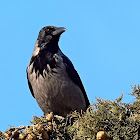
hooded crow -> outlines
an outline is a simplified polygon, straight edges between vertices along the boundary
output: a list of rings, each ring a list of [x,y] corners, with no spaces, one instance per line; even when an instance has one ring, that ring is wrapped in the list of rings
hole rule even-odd
[[[52,112],[57,115],[65,116],[72,111],[76,110],[80,112],[81,110],[86,111],[87,108],[90,104],[86,93],[80,78],[72,63],[67,56],[64,55],[60,49],[58,45],[58,42],[61,34],[66,31],[66,29],[62,27],[46,26],[40,30],[34,49],[32,55],[29,65],[27,68],[27,76],[29,88],[33,96],[44,113],[44,114]]]

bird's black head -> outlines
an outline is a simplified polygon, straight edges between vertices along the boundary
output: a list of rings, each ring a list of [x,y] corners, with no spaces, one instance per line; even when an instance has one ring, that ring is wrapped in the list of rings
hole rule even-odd
[[[49,50],[52,49],[56,49],[53,47],[57,47],[58,45],[59,38],[62,33],[66,31],[66,28],[62,27],[49,26],[45,26],[47,27],[42,28],[39,33],[37,41],[38,41],[38,47],[40,47],[40,49],[48,48]]]

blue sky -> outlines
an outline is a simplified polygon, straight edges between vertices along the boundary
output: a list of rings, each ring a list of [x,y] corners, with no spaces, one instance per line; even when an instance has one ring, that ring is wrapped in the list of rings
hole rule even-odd
[[[44,115],[37,104],[35,99],[31,96],[26,79],[26,68],[28,64],[40,29],[45,26],[50,25],[59,26],[67,28],[67,31],[61,36],[59,44],[62,51],[70,58],[79,74],[87,92],[90,102],[95,101],[95,97],[99,97],[112,100],[119,97],[123,93],[125,94],[124,99],[125,102],[129,102],[133,99],[126,94],[132,92],[130,85],[140,84],[140,40],[140,1],[122,0],[113,1],[111,0],[87,0],[89,1],[73,0],[69,1],[63,0],[43,0],[39,1],[33,0],[12,0],[14,1],[6,0],[0,2],[0,40],[1,44],[0,46],[1,50],[0,55],[1,64],[0,69],[1,78],[0,83],[1,89],[0,108],[1,106],[0,125],[0,130],[4,131],[10,126],[29,125],[33,115],[39,116]]]

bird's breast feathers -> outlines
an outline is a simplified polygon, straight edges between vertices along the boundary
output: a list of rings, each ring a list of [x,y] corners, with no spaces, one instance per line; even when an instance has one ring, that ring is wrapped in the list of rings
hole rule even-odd
[[[58,74],[63,76],[66,71],[65,64],[63,63],[63,59],[62,57],[63,55],[61,51],[59,51],[56,53],[52,55],[53,54],[49,54],[41,55],[39,53],[39,48],[36,47],[36,50],[35,48],[33,54],[34,54],[31,59],[30,64],[27,69],[27,73],[28,72],[31,74],[35,75],[36,79],[40,76],[44,78],[49,78],[53,75],[54,75]]]
[[[53,92],[53,96],[57,96],[58,93],[65,93],[67,89],[69,91],[68,94],[69,97],[71,92],[75,91],[75,96],[81,96],[82,100],[84,100],[84,98],[82,94],[79,95],[78,93],[81,93],[81,91],[79,87],[71,80],[66,70],[65,64],[63,63],[63,59],[62,57],[63,55],[60,50],[59,52],[54,54],[53,57],[53,58],[55,62],[55,66],[52,68],[50,64],[46,62],[44,62],[45,64],[43,67],[39,65],[38,67],[36,64],[33,63],[39,63],[34,61],[30,64],[27,69],[28,73],[30,73],[29,80],[31,83],[35,83],[31,86],[33,87],[35,96],[36,96],[39,92],[40,96],[35,97],[37,98],[41,98],[41,95],[44,96],[44,95],[47,96],[42,98],[46,98],[51,97],[50,93],[51,95]],[[40,61],[41,57],[40,59],[39,56],[38,57],[39,60],[35,59],[37,60],[35,61]],[[47,91],[47,95],[46,93]]]

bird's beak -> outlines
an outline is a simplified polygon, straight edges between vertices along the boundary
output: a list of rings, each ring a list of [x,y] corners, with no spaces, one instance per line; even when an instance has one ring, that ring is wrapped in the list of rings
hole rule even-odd
[[[65,29],[67,28],[62,27],[58,27],[55,31],[52,32],[53,35],[60,35],[67,30]]]

